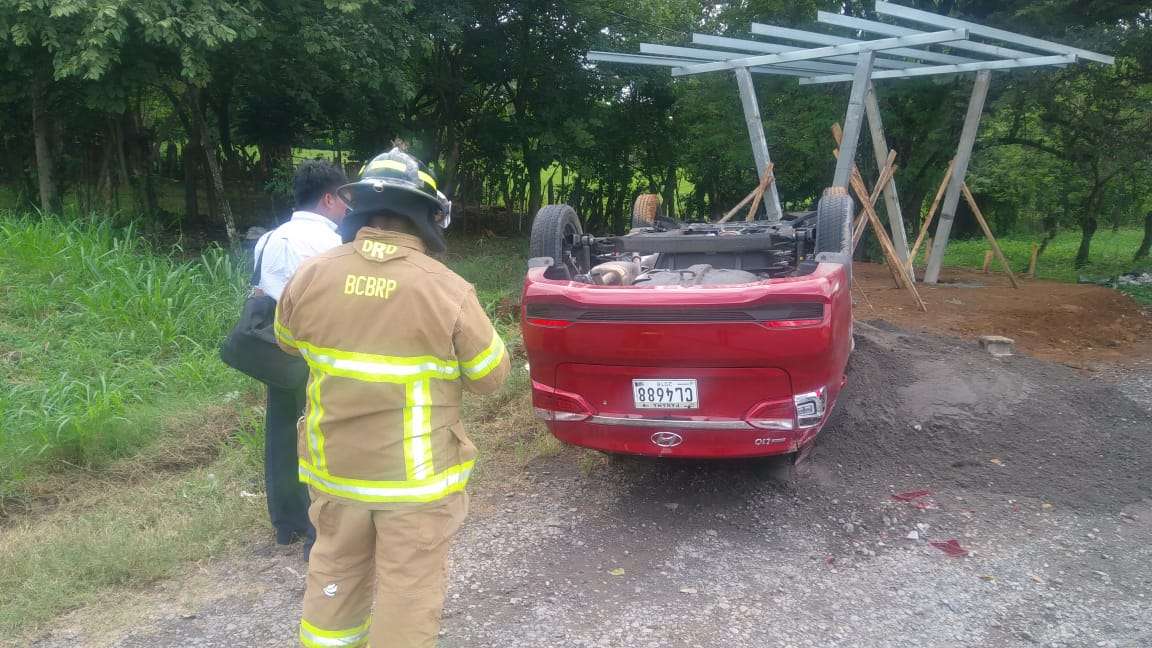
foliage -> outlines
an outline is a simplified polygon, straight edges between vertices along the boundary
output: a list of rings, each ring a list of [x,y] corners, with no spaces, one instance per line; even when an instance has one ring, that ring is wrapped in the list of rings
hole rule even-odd
[[[32,466],[65,466],[96,467],[136,451],[157,435],[164,419],[249,387],[248,381],[221,366],[215,349],[232,322],[245,290],[247,271],[216,249],[191,262],[155,252],[131,228],[117,232],[107,222],[81,223],[7,215],[0,215],[0,273],[3,295],[0,301],[0,420],[4,420],[0,446],[0,496],[14,494]]]
[[[875,18],[869,2],[750,0],[719,2],[708,0],[403,0],[189,0],[0,0],[0,178],[19,206],[58,212],[67,203],[88,210],[138,215],[148,232],[177,229],[219,240],[231,224],[231,203],[246,194],[259,194],[236,211],[239,224],[282,219],[290,207],[283,184],[299,149],[318,149],[355,171],[359,162],[402,139],[437,171],[442,189],[461,207],[496,205],[530,215],[544,200],[570,201],[597,232],[624,229],[631,200],[640,192],[660,192],[670,213],[699,219],[724,210],[756,183],[741,108],[731,75],[715,74],[672,80],[665,69],[623,65],[586,65],[581,56],[590,49],[635,51],[640,41],[683,45],[694,31],[746,37],[751,20],[810,28],[817,9]],[[997,73],[969,181],[999,231],[1081,231],[1080,262],[1086,262],[1095,227],[1132,225],[1151,205],[1152,169],[1142,142],[1151,122],[1152,35],[1146,3],[1117,0],[1096,3],[963,0],[916,0],[914,6],[1118,55],[1115,68],[1084,62],[1067,68]],[[953,153],[971,84],[970,75],[877,83],[889,143],[898,153],[901,201],[913,228]],[[833,168],[829,127],[843,118],[847,86],[798,86],[793,79],[756,75],[758,93],[784,205],[801,210],[818,197]],[[866,177],[876,177],[875,161],[863,153],[858,161]],[[163,198],[183,188],[183,206]]]

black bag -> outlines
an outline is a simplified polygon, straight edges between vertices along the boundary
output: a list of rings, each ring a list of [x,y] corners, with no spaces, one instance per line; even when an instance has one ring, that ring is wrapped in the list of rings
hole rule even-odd
[[[303,388],[307,381],[309,372],[306,362],[301,358],[284,352],[277,346],[274,330],[276,300],[267,295],[256,296],[250,293],[243,305],[239,320],[220,347],[220,357],[225,364],[274,388],[297,390]],[[256,267],[251,283],[254,292],[260,281],[263,255],[267,242],[256,259]]]

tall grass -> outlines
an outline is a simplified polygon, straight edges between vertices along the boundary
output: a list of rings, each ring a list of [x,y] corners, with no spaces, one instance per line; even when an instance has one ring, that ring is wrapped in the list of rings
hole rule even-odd
[[[220,364],[215,348],[236,316],[248,275],[225,251],[213,249],[191,262],[155,250],[130,228],[118,230],[101,221],[66,222],[62,220],[0,213],[0,497],[16,494],[34,466],[48,468],[70,465],[92,467],[134,452],[158,433],[162,418],[251,385],[247,380]]]

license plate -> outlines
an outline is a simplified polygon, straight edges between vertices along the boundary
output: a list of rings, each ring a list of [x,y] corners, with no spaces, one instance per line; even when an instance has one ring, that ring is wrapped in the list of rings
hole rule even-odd
[[[639,409],[695,409],[699,407],[697,383],[696,379],[658,380],[644,380],[634,379],[632,382],[635,407]]]

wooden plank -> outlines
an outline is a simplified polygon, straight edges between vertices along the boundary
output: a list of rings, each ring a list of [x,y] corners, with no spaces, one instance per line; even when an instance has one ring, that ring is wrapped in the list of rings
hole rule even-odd
[[[729,221],[736,213],[753,199],[758,189],[758,187],[750,192],[735,206],[720,219],[716,223],[724,223]]]
[[[907,270],[903,263],[898,257],[884,227],[872,206],[868,201],[867,189],[858,175],[852,178],[852,185],[862,203],[875,234],[885,254],[890,268],[901,277],[903,284],[912,295],[921,310],[927,313],[927,308]]]
[[[765,168],[760,182],[758,186],[750,208],[745,219],[746,222],[754,221],[756,212],[763,197],[765,189],[774,181],[773,169],[775,165],[770,161]]]
[[[922,243],[925,239],[934,216],[942,198],[948,186],[951,176],[954,162],[950,161],[930,209],[923,222],[914,244],[909,254],[908,265],[910,269],[912,266]],[[931,249],[931,238],[929,237],[926,249]]]
[[[1020,286],[1018,281],[1011,269],[1009,264],[990,229],[971,192],[966,183],[962,183],[962,188],[964,196],[972,210],[979,224],[990,244],[994,253],[999,260],[1013,288],[1019,288]]]
[[[1027,274],[1028,278],[1035,278],[1036,272],[1036,266],[1038,258],[1039,246],[1036,242],[1031,245],[1031,251]]]
[[[985,252],[982,268],[982,271],[984,274],[988,274],[990,265],[993,258],[993,253],[990,249]]]
[[[889,151],[885,166],[869,199],[873,207],[877,203],[879,195],[892,180],[897,167],[894,163],[896,151]],[[861,211],[853,224],[852,231],[852,248],[853,254],[861,239],[868,223],[866,213]],[[833,137],[838,146],[842,142],[843,132],[838,122],[831,127]],[[852,174],[863,182],[858,166],[853,165]],[[833,149],[834,157],[839,158],[839,149]],[[896,278],[897,285],[900,286],[900,279]]]

